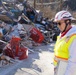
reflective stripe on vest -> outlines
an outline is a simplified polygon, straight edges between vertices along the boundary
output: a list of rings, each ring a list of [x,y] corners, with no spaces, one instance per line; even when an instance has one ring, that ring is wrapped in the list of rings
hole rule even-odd
[[[54,50],[55,55],[54,62],[55,67],[56,66],[58,62],[58,61],[62,59],[63,60],[68,60],[69,56],[70,56],[69,53],[69,47],[73,41],[75,38],[76,40],[76,34],[73,34],[73,35],[65,37],[60,38],[58,35],[57,39]]]

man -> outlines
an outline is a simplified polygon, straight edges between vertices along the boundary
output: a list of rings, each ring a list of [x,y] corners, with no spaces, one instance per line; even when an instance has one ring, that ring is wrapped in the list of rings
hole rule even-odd
[[[61,10],[63,11],[59,11],[55,16],[54,23],[55,21],[57,25],[61,32],[59,36],[58,35],[54,50],[55,54],[53,55],[55,55],[54,60],[54,67],[55,65],[54,72],[55,70],[54,74],[57,75],[76,75],[76,47],[75,49],[76,43],[76,27],[71,25],[71,21],[74,19],[71,14],[67,11]],[[58,74],[62,71],[64,71],[63,74]],[[63,63],[61,62],[65,62],[68,64],[66,65]],[[62,67],[64,67],[65,65],[65,69],[63,68]],[[63,70],[60,69],[62,68]]]

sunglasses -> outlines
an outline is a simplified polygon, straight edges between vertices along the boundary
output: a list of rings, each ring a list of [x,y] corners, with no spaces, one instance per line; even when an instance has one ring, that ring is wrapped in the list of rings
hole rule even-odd
[[[62,23],[65,23],[63,22],[57,22],[56,24],[59,26],[61,26]]]

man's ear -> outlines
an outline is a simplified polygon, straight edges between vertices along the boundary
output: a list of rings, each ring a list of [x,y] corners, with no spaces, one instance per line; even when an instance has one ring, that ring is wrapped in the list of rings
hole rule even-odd
[[[68,20],[65,21],[65,22],[67,25],[72,23]]]

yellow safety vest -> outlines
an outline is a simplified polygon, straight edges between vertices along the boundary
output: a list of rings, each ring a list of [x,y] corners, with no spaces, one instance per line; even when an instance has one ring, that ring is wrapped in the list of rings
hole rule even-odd
[[[55,53],[54,61],[54,65],[57,66],[58,61],[61,60],[68,60],[69,56],[70,56],[69,53],[69,47],[73,41],[75,38],[76,40],[76,34],[73,34],[73,35],[65,37],[60,38],[60,36],[57,37],[57,39],[54,49],[54,55]]]

